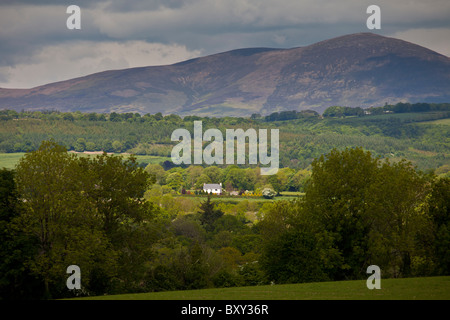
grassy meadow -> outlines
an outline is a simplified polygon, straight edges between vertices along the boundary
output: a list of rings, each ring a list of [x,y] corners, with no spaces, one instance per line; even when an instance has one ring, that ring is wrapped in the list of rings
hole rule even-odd
[[[255,286],[193,290],[159,292],[88,297],[77,299],[100,300],[450,300],[450,276],[445,277],[431,277],[388,279],[381,279],[381,289],[375,289],[369,290],[366,285],[366,280],[360,280],[310,283],[275,285]]]
[[[8,169],[13,169],[25,153],[0,153],[0,168],[4,167]],[[156,164],[171,159],[168,157],[155,156],[147,155],[137,155],[136,157],[138,163]],[[83,156],[88,156],[91,154],[85,153],[78,153],[78,155]],[[123,154],[126,156],[127,154]]]
[[[21,158],[22,158],[25,153],[0,153],[0,168],[2,168],[4,167],[8,169],[13,169],[20,159]]]

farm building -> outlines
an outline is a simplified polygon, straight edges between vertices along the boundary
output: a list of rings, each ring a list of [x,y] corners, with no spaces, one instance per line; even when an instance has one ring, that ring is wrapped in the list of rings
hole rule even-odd
[[[222,183],[218,183],[220,184],[204,184],[203,187],[203,191],[207,193],[217,194],[221,194],[222,192]]]

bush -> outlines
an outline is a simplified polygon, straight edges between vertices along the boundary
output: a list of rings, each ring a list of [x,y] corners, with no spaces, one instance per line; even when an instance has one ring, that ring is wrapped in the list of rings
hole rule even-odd
[[[273,189],[269,188],[264,188],[262,192],[262,196],[267,199],[273,199],[273,198],[276,194],[276,193]]]

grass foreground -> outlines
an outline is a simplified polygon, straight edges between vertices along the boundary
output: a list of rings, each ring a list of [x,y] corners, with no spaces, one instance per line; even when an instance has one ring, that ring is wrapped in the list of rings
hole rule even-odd
[[[78,299],[101,300],[450,300],[450,276],[444,277],[428,277],[393,279],[381,279],[381,289],[367,289],[366,280],[328,282],[293,284],[256,286],[177,291],[157,292],[133,294],[111,295],[78,298]]]

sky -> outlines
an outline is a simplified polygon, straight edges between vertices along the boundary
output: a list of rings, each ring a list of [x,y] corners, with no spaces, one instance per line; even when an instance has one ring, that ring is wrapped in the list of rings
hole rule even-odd
[[[109,0],[0,0],[0,88],[28,88],[108,70],[171,64],[193,58],[240,48],[256,47],[289,48],[304,46],[343,35],[362,32],[371,32],[412,42],[450,57],[450,0],[398,0],[394,1],[356,0],[333,1],[313,0]],[[369,5],[378,5],[381,10],[381,30],[368,30],[366,23],[370,15],[366,12]],[[70,5],[79,5],[81,13],[80,29],[68,30],[66,22],[72,16],[66,12]]]

